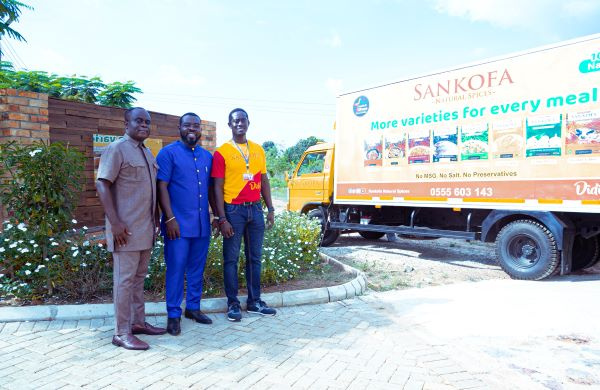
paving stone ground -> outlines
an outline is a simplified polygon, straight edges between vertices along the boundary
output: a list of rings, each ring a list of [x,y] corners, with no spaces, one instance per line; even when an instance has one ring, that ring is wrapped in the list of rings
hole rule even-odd
[[[0,389],[67,389],[71,388],[160,389],[166,388],[267,389],[464,389],[512,388],[509,383],[499,384],[485,372],[469,372],[451,358],[443,345],[433,345],[413,331],[409,325],[396,322],[373,297],[368,296],[333,303],[281,308],[276,317],[252,317],[245,315],[241,323],[229,323],[222,313],[211,315],[215,323],[207,327],[183,318],[181,336],[140,336],[152,345],[149,351],[129,351],[112,346],[113,318],[74,321],[52,321],[0,323]],[[166,317],[148,317],[150,323],[165,325]]]

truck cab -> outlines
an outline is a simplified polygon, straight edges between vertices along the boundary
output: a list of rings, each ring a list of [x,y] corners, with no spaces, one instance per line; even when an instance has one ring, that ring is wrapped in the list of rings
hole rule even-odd
[[[287,183],[288,195],[288,201],[287,210],[306,213],[321,206],[326,206],[330,203],[333,192],[334,168],[334,143],[318,143],[305,151],[299,163],[292,173]]]

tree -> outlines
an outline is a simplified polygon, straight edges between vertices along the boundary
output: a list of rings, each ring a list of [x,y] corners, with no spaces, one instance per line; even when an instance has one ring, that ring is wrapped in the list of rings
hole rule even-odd
[[[131,108],[136,99],[131,95],[134,93],[142,93],[141,89],[135,87],[135,83],[132,81],[128,81],[124,83],[116,82],[106,85],[106,87],[99,95],[99,104],[124,108]]]
[[[0,88],[11,88],[42,93],[46,93],[50,96],[70,100],[120,107],[129,108],[136,99],[131,95],[135,93],[141,93],[141,89],[137,88],[132,80],[125,83],[115,82],[107,85],[98,77],[87,78],[86,76],[60,76],[42,71],[15,71],[11,63],[5,61],[0,63]]]
[[[0,0],[0,42],[5,35],[11,38],[21,41],[26,41],[22,35],[10,27],[8,26],[10,25],[18,20],[21,15],[21,8],[32,10],[31,6],[15,0]],[[2,51],[0,46],[0,61],[2,56]]]
[[[307,137],[309,138],[299,140],[295,145],[286,149],[283,155],[285,159],[291,166],[295,166],[299,161],[302,155],[309,147],[314,145],[319,142],[323,142],[323,140],[313,136]]]
[[[59,84],[62,84],[63,87],[60,94],[60,97],[67,100],[71,100],[82,101],[88,103],[97,103],[99,95],[106,86],[99,77],[94,77],[88,80],[85,76],[79,77],[74,76],[72,77],[64,77],[59,79]]]
[[[274,177],[279,173],[280,173],[277,169],[277,165],[280,158],[280,153],[278,149],[276,144],[272,141],[265,141],[262,145],[265,152],[266,158],[267,171],[270,178]]]
[[[285,187],[285,171],[291,172],[295,167],[299,161],[303,153],[311,146],[323,141],[323,140],[313,136],[307,137],[309,138],[299,140],[295,145],[284,150],[279,148],[273,141],[265,141],[262,145],[265,152],[267,163],[267,170],[273,187]]]

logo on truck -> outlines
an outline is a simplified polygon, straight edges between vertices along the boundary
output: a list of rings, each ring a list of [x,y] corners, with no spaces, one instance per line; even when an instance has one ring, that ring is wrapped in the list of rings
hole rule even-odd
[[[582,73],[589,73],[593,72],[600,71],[600,51],[592,54],[589,59],[584,60],[580,63],[579,67],[579,71]]]
[[[368,112],[369,106],[369,101],[367,97],[363,96],[360,96],[354,101],[353,106],[353,111],[355,115],[359,117],[363,116]]]
[[[596,183],[592,185],[592,184],[587,183],[586,181],[579,181],[575,183],[574,184],[576,193],[578,196],[585,195],[596,195],[594,196],[600,195],[600,184]]]
[[[416,101],[428,98],[437,98],[449,96],[457,94],[473,93],[494,87],[499,87],[505,84],[513,84],[514,82],[507,68],[499,71],[497,70],[479,73],[443,80],[428,84],[416,84],[414,88],[414,95],[413,99]]]

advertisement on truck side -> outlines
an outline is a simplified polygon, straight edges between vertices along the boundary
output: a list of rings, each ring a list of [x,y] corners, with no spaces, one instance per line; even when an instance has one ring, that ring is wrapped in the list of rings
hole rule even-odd
[[[600,212],[600,34],[576,40],[480,63],[338,96],[335,139],[336,153],[344,162],[335,166],[335,202],[340,204],[377,203],[381,204],[509,209],[538,209],[564,211]]]

